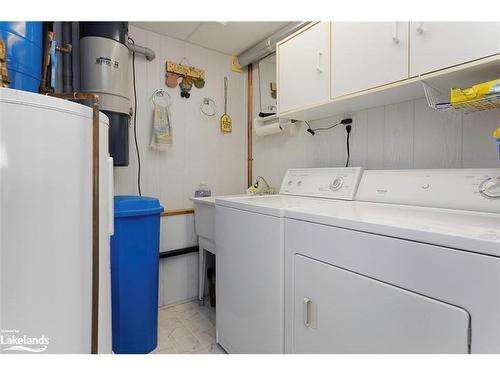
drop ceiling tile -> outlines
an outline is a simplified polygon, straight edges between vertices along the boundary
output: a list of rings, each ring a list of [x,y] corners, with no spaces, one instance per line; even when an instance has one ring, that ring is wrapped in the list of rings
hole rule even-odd
[[[227,54],[238,54],[274,33],[289,24],[291,22],[248,22],[230,21],[225,23],[215,22],[131,22],[131,24],[137,27],[174,38]]]
[[[192,43],[228,54],[237,54],[252,46],[277,31],[286,26],[290,22],[227,22],[225,25],[217,22],[203,22],[201,26],[197,28],[187,40]]]
[[[163,35],[169,36],[178,39],[185,40],[204,22],[131,22],[131,24],[144,29]]]

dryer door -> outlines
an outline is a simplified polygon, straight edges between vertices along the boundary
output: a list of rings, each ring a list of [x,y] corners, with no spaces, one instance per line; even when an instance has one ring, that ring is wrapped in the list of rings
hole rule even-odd
[[[315,260],[299,255],[295,255],[294,266],[294,325],[293,340],[295,353],[469,353],[470,316],[465,310],[358,274]]]

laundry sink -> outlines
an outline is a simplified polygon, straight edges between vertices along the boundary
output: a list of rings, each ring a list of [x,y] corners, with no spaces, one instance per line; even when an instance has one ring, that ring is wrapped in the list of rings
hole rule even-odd
[[[196,235],[205,239],[211,241],[215,243],[215,201],[216,197],[203,197],[197,198],[191,198],[194,206],[195,228]]]
[[[194,212],[195,224],[195,232],[197,236],[215,243],[215,202],[216,198],[243,197],[247,196],[250,197],[253,195],[243,194],[236,195],[217,196],[203,197],[192,197],[193,204],[195,213]]]

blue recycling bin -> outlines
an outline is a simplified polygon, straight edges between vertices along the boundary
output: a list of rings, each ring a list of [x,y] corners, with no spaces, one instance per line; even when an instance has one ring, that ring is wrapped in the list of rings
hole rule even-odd
[[[159,249],[160,214],[164,210],[157,198],[133,196],[114,196],[114,234],[111,239],[111,272],[112,294],[112,345],[114,353],[121,354],[142,354],[152,352],[157,347]]]

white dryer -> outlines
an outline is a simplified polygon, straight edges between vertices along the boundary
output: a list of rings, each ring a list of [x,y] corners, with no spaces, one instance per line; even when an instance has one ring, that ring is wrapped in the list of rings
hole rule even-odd
[[[306,206],[313,202],[326,200],[320,198],[353,199],[362,172],[362,168],[319,168],[317,169],[291,169],[287,171],[281,187],[279,195],[240,197],[216,199],[216,234],[217,310],[216,319],[217,341],[228,353],[284,353],[284,213],[286,208]]]
[[[356,202],[324,203],[287,210],[285,224],[285,330],[286,352],[291,353],[500,353],[500,169],[365,171],[360,183]]]

